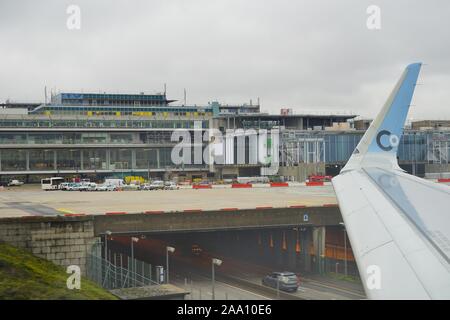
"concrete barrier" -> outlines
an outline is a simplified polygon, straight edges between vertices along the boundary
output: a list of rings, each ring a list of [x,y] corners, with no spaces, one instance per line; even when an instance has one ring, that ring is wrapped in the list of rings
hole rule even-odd
[[[231,188],[252,188],[252,184],[233,184],[232,183]]]
[[[308,181],[310,182],[306,182],[306,186],[324,186],[324,182],[320,181]]]

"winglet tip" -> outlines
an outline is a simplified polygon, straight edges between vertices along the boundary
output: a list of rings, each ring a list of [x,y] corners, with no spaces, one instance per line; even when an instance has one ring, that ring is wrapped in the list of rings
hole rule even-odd
[[[414,62],[416,63],[412,63],[407,66],[407,69],[415,69],[419,68],[424,64],[421,62]]]

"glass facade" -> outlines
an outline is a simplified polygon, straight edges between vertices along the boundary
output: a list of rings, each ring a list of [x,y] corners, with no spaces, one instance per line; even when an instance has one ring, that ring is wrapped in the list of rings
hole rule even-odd
[[[66,132],[54,133],[50,132],[34,133],[12,133],[4,132],[0,133],[0,145],[28,144],[37,145],[49,145],[56,144],[60,145],[83,144],[154,144],[172,144],[176,143],[171,141],[172,131],[160,131],[138,132],[103,132],[93,131],[91,132]],[[191,139],[193,139],[193,132],[191,132]]]
[[[159,150],[155,148],[156,149],[137,149],[135,150],[136,158],[136,168],[139,169],[156,169],[160,168],[160,163],[158,159],[158,156]]]
[[[0,119],[0,127],[3,128],[110,128],[143,128],[166,129],[175,129],[179,128],[192,129],[196,128],[195,123],[196,122],[201,120],[203,129],[209,128],[209,121],[200,119],[198,120],[173,120],[156,120],[134,119],[75,119],[52,119],[42,118],[38,119],[28,118],[20,118],[8,119]]]
[[[38,150],[29,150],[29,167],[31,171],[45,171],[56,170],[56,163],[55,150],[47,150],[40,149]]]
[[[133,168],[132,161],[132,154],[131,149],[111,149],[110,152],[110,158],[109,169],[115,170],[116,169],[129,169]]]
[[[323,131],[315,132],[311,132],[296,130],[287,130],[282,132],[281,145],[281,162],[286,165],[304,162],[325,162],[326,164],[345,163],[349,158],[365,132],[358,131],[350,132],[329,132]],[[399,161],[404,162],[439,163],[449,163],[450,155],[450,132],[437,133],[430,131],[405,131],[400,141],[398,152]]]
[[[19,149],[2,149],[0,152],[0,165],[1,171],[27,171],[27,150]]]
[[[57,164],[57,169],[60,170],[77,170],[81,169],[81,150],[73,149],[62,149],[60,150],[56,150]]]
[[[173,146],[178,143],[170,141],[172,131],[102,132],[79,132],[0,132],[0,172],[55,171],[103,170],[112,171],[158,169],[163,170],[178,167],[171,162],[171,153]],[[349,158],[363,135],[362,131],[318,131],[286,130],[281,133],[280,142],[280,159],[281,165],[295,165],[299,163],[310,163],[325,162],[325,164],[344,164]],[[448,164],[450,157],[450,132],[424,131],[409,131],[405,132],[400,142],[398,154],[401,163],[427,163]],[[249,163],[250,151],[246,140],[245,153],[245,163]],[[194,166],[186,164],[184,168],[206,168],[205,165]],[[237,143],[235,147],[235,163],[237,163]]]
[[[82,158],[83,168],[79,168],[81,169],[88,170],[106,170],[108,169],[107,160],[107,150],[105,149],[83,149],[82,152]]]

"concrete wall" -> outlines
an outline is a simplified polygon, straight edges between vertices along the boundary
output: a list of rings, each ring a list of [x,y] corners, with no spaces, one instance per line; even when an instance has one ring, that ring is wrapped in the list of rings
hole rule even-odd
[[[94,222],[92,217],[28,217],[24,218],[9,218],[0,220],[0,240],[15,246],[28,250],[37,256],[48,260],[58,265],[65,267],[72,265],[79,265],[84,275],[87,253],[91,251],[93,244],[98,240],[94,235]]]
[[[95,222],[95,235],[104,235],[106,231],[110,231],[114,234],[131,235],[136,234],[176,232],[217,231],[269,228],[280,228],[282,227],[307,225],[316,226],[338,225],[342,220],[338,206],[332,206],[330,207],[281,208],[255,209],[241,209],[225,211],[179,212],[156,214],[134,214],[112,215],[100,215],[94,216]]]
[[[304,182],[310,174],[316,174],[320,173],[325,174],[325,163],[302,163],[297,166],[280,166],[278,173],[279,175],[288,177],[289,176],[294,176],[295,181]]]

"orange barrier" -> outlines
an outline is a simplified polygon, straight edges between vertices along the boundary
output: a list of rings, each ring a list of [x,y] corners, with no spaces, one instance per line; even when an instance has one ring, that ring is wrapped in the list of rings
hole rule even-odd
[[[306,182],[306,186],[324,186],[324,182],[322,181],[308,181],[310,182]]]
[[[234,188],[252,188],[252,184],[232,184],[231,187]]]
[[[105,215],[120,215],[127,214],[127,212],[106,212]]]
[[[64,216],[69,217],[85,216],[87,215],[82,213],[81,213],[79,214],[64,214]]]
[[[193,185],[192,188],[195,189],[210,189],[213,187],[210,185]]]
[[[152,210],[148,211],[144,211],[144,214],[162,214],[165,212],[163,211]]]
[[[237,208],[223,208],[219,210],[223,211],[236,211],[240,209]]]
[[[286,182],[272,182],[271,184],[270,182],[270,187],[287,187],[290,185]]]

